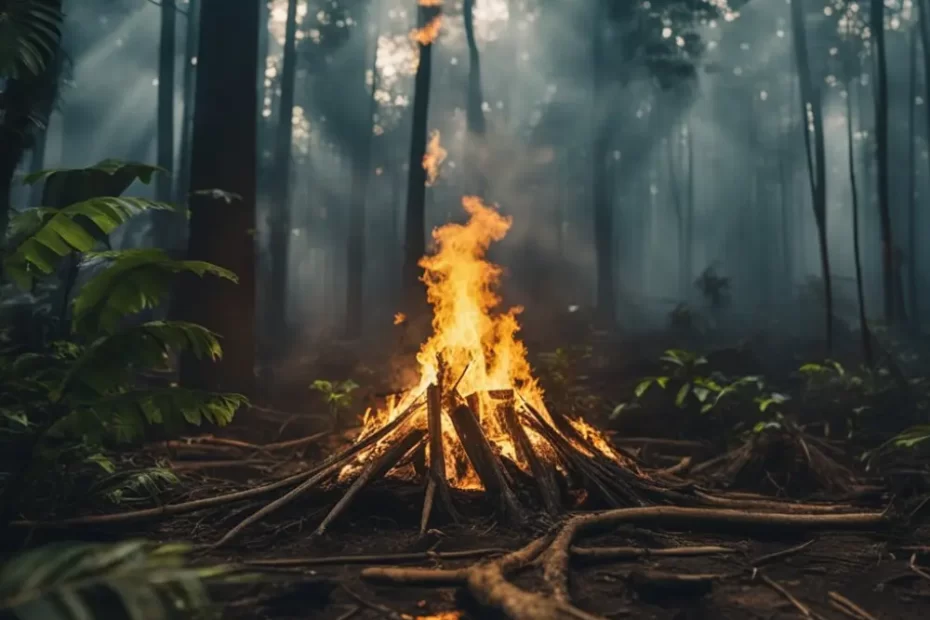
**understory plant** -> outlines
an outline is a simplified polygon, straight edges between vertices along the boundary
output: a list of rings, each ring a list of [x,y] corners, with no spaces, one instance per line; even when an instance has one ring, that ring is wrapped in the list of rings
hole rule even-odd
[[[359,388],[358,384],[351,379],[343,381],[333,381],[320,379],[315,381],[310,385],[310,389],[320,394],[326,404],[334,430],[340,430],[344,415],[347,415],[353,404],[353,392]]]
[[[91,463],[110,476],[114,473],[101,453],[111,445],[139,441],[151,426],[169,433],[204,423],[224,426],[247,400],[241,395],[204,392],[176,386],[149,387],[139,379],[144,372],[170,370],[170,360],[181,353],[216,360],[222,353],[218,336],[200,325],[181,321],[139,319],[138,314],[165,303],[176,275],[183,273],[237,280],[233,273],[209,263],[174,259],[159,249],[109,250],[109,234],[138,214],[155,210],[173,210],[170,204],[119,195],[136,180],[147,183],[160,170],[151,166],[108,160],[88,169],[43,171],[27,178],[26,183],[44,182],[43,202],[60,205],[27,209],[14,214],[2,253],[3,297],[28,296],[12,306],[20,316],[40,289],[65,309],[50,326],[42,315],[27,316],[28,338],[7,324],[0,332],[0,472],[0,525],[13,515],[34,471],[62,472],[66,464]],[[83,285],[75,286],[83,272],[92,273]]]

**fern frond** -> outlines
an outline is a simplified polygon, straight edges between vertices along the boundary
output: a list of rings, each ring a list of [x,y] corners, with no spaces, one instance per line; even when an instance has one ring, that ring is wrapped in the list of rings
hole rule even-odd
[[[113,544],[61,543],[46,546],[15,556],[0,569],[0,612],[5,611],[22,620],[83,620],[91,618],[106,618],[110,620],[128,620],[185,617],[195,611],[208,609],[212,604],[205,585],[208,580],[227,575],[232,571],[224,566],[201,568],[188,567],[186,561],[186,548],[178,545],[155,546],[143,541],[129,541]],[[112,592],[116,596],[99,596],[101,591]]]
[[[112,472],[111,475],[100,481],[97,487],[100,491],[91,491],[102,493],[110,502],[117,503],[156,499],[171,487],[180,483],[179,479],[171,470],[160,467],[155,467],[134,471]]]
[[[106,159],[90,167],[70,169],[49,169],[35,172],[26,176],[22,179],[23,184],[32,185],[43,181],[47,182],[54,177],[93,177],[101,174],[116,178],[129,180],[127,186],[136,180],[140,181],[145,184],[149,184],[156,173],[168,173],[164,168],[136,162],[126,162],[114,159]]]
[[[108,267],[84,284],[74,301],[73,312],[73,331],[77,333],[111,333],[116,330],[123,319],[149,308],[158,306],[169,292],[175,275],[184,272],[195,274],[200,277],[209,274],[237,282],[237,276],[230,271],[204,261],[176,260],[160,249],[133,249],[108,252],[92,253],[91,258],[113,260]]]
[[[237,410],[249,402],[244,396],[236,394],[215,393],[179,388],[164,388],[162,389],[129,391],[79,403],[75,407],[75,411],[56,426],[56,432],[84,436],[107,435],[120,442],[127,443],[143,438],[147,425],[160,425],[170,432],[182,432],[188,424],[198,426],[208,423],[221,427],[230,424]]]
[[[0,6],[0,77],[17,79],[28,75],[37,76],[41,74],[52,60],[60,46],[62,18],[61,3],[53,0],[8,0]]]
[[[81,355],[70,367],[61,384],[52,395],[53,400],[58,400],[67,390],[83,386],[90,389],[93,394],[107,394],[131,384],[132,373],[139,370],[162,367],[170,352],[188,352],[200,359],[207,358],[217,360],[223,355],[218,336],[209,330],[197,324],[177,321],[150,321],[97,339],[83,351]]]
[[[73,252],[87,252],[93,249],[101,235],[107,235],[134,216],[147,210],[174,210],[171,204],[145,199],[109,196],[94,198],[73,204],[58,211],[49,217],[46,210],[36,216],[29,215],[31,224],[40,219],[42,224],[12,248],[8,256],[4,257],[3,266],[8,277],[25,290],[31,289],[37,276],[53,274],[61,259]]]

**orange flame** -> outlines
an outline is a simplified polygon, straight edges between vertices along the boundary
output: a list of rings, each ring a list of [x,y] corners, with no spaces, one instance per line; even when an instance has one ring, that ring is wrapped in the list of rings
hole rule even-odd
[[[444,0],[419,0],[419,6],[428,7],[437,7],[442,6]]]
[[[429,303],[433,308],[432,335],[422,346],[417,356],[420,376],[418,384],[397,402],[382,410],[366,412],[361,437],[367,436],[398,416],[417,401],[429,385],[438,383],[446,390],[457,384],[457,394],[469,398],[484,433],[495,450],[528,472],[528,463],[523,462],[508,431],[501,406],[501,394],[516,393],[514,406],[518,412],[528,412],[527,403],[551,425],[552,419],[544,404],[542,390],[533,376],[524,344],[517,338],[519,306],[503,312],[498,309],[501,300],[496,291],[502,272],[500,267],[486,260],[485,255],[491,243],[504,239],[513,221],[476,197],[464,197],[462,205],[470,217],[466,224],[450,223],[433,231],[436,252],[420,260]],[[450,421],[446,419],[442,426],[447,479],[457,488],[481,489],[482,485],[470,464]],[[570,420],[572,427],[599,452],[615,460],[622,460],[601,434],[581,420]],[[545,459],[555,460],[549,444],[527,426],[523,428],[539,456]],[[360,455],[356,464],[348,466],[342,473],[345,477],[369,458],[370,449]],[[426,426],[425,405],[421,405],[413,423]]]
[[[410,34],[410,39],[422,46],[427,46],[432,44],[438,39],[442,26],[442,17],[438,15],[432,19],[422,28],[412,30]]]
[[[423,158],[422,165],[427,174],[426,186],[430,187],[434,186],[439,179],[440,169],[448,154],[447,150],[442,147],[441,142],[441,136],[440,131],[436,130],[431,133],[427,147],[427,151]]]
[[[396,325],[400,325],[406,322],[407,318],[405,314],[399,312],[394,315],[393,323],[396,327]]]

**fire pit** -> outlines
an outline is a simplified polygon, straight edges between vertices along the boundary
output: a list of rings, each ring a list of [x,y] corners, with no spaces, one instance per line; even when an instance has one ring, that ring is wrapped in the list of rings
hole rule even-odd
[[[647,479],[632,460],[616,451],[601,433],[585,422],[549,410],[528,362],[526,348],[517,337],[519,308],[499,312],[500,297],[495,292],[502,270],[484,258],[491,243],[503,239],[512,221],[475,197],[465,197],[462,203],[470,218],[466,224],[448,224],[433,231],[436,252],[420,260],[429,303],[433,310],[433,333],[418,352],[419,382],[380,409],[365,412],[362,432],[352,446],[319,465],[301,485],[240,523],[223,540],[227,540],[245,527],[310,489],[334,481],[348,486],[346,492],[319,525],[315,533],[321,534],[341,515],[365,485],[380,477],[401,477],[426,484],[420,528],[425,531],[433,515],[435,502],[449,519],[459,520],[450,489],[483,491],[491,498],[503,519],[520,524],[535,506],[556,515],[581,495],[609,507],[643,506],[662,489]],[[520,471],[536,488],[524,493],[514,485]]]

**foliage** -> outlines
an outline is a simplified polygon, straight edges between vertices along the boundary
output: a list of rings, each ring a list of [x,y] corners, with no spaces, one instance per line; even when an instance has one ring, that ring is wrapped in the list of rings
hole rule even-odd
[[[310,389],[320,393],[329,409],[329,412],[333,420],[334,426],[338,427],[342,414],[350,409],[352,405],[352,395],[355,390],[359,388],[358,384],[350,379],[341,382],[337,382],[326,380],[316,380],[310,385]]]
[[[593,348],[589,344],[574,347],[558,348],[551,352],[540,354],[538,368],[541,381],[546,390],[547,396],[554,402],[570,410],[592,410],[601,407],[601,398],[593,393],[583,384],[586,377],[581,371],[593,358]]]
[[[209,611],[212,603],[206,585],[212,580],[230,577],[231,569],[223,566],[200,568],[187,566],[186,557],[187,548],[179,545],[156,546],[143,541],[129,541],[113,544],[63,543],[50,545],[26,552],[12,558],[0,568],[0,616],[4,611],[22,620],[84,620],[92,618],[105,618],[109,620],[165,619],[187,617],[198,611]]]
[[[8,0],[0,4],[0,78],[21,78],[28,75],[38,76],[52,60],[57,52],[61,37],[61,25],[63,17],[60,0]]]
[[[101,465],[109,475],[101,479],[90,489],[89,494],[102,495],[114,504],[130,503],[149,500],[157,500],[165,491],[179,483],[177,476],[169,469],[162,467],[156,467],[138,470],[122,471],[117,471],[115,466],[108,458],[95,455],[94,461]]]

